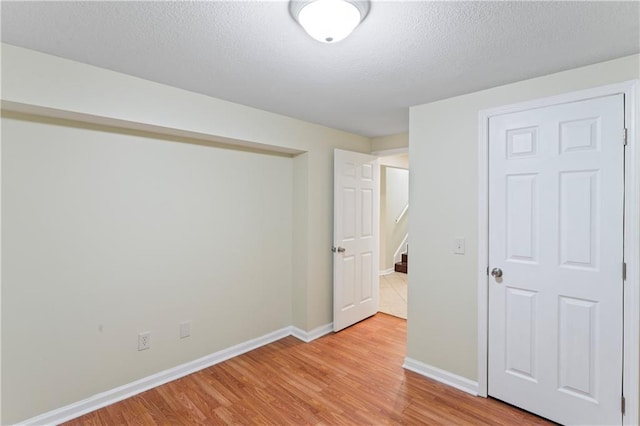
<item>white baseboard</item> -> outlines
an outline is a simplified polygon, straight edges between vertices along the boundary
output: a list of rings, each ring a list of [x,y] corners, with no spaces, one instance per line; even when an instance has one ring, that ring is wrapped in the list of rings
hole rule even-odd
[[[438,368],[407,357],[403,365],[404,368],[437,381],[453,387],[473,395],[478,396],[478,382],[466,378]]]
[[[314,340],[332,332],[333,330],[333,323],[330,323],[323,326],[318,327],[308,332],[305,331],[297,327],[291,327],[291,335],[304,342],[308,343]]]
[[[59,424],[112,404],[158,386],[201,370],[275,341],[293,334],[293,327],[289,326],[262,336],[183,364],[93,396],[83,400],[45,413],[19,423],[19,425],[42,425]],[[320,327],[307,333],[310,342],[313,333],[320,333],[319,329],[328,327],[328,326]]]
[[[379,271],[379,275],[381,276],[383,275],[387,275],[391,274],[396,271],[395,270],[394,268],[389,268],[391,269],[382,270],[384,271]]]
[[[396,250],[393,257],[395,263],[399,262],[401,261],[402,253],[404,253],[408,252],[408,232],[404,237],[401,243]]]

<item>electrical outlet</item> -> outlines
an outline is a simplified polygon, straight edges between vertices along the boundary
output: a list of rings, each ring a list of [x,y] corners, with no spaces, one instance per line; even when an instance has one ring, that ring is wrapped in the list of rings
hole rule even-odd
[[[138,338],[138,351],[142,351],[145,350],[150,349],[151,345],[151,333],[149,332],[142,332],[144,333],[139,333]]]
[[[179,324],[180,336],[181,339],[185,338],[190,336],[190,321],[186,321]]]

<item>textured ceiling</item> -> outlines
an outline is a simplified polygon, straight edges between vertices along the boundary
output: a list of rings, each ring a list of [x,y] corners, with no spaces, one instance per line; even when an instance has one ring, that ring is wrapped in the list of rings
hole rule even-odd
[[[243,1],[181,2],[25,2],[1,1],[2,41],[262,109],[368,136],[381,136],[407,131],[410,106],[619,57],[639,52],[639,2],[488,2],[374,1],[368,16],[349,38],[337,44],[322,44],[308,37],[289,15],[287,1]]]

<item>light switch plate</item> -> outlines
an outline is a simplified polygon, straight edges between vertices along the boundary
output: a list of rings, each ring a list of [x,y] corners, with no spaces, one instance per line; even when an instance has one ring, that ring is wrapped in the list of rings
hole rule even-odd
[[[459,254],[464,255],[465,253],[465,239],[463,238],[455,238],[453,242],[453,253],[455,254]]]

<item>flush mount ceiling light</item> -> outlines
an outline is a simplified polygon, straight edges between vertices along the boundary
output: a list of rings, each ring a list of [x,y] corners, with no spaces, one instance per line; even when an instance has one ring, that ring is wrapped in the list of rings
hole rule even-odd
[[[290,0],[290,12],[292,16],[305,30],[310,36],[319,41],[326,43],[334,43],[344,39],[364,20],[370,8],[370,4],[369,0]]]

